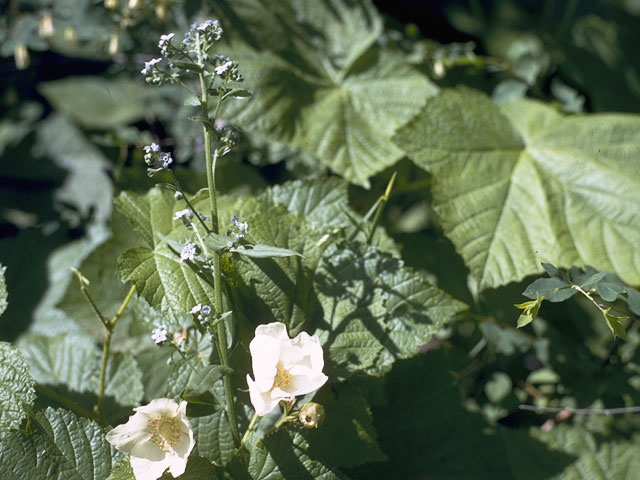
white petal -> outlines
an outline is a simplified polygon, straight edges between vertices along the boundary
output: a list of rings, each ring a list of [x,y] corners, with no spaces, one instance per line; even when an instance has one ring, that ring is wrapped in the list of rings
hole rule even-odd
[[[188,459],[187,457],[180,457],[176,455],[176,456],[172,458],[170,463],[169,470],[174,478],[179,476],[183,474],[186,468],[187,463]]]
[[[165,470],[170,467],[170,462],[167,460],[159,462],[149,460],[145,458],[135,457],[130,457],[130,463],[136,480],[155,480],[162,476]]]
[[[282,340],[289,340],[287,332],[286,327],[283,323],[279,322],[272,322],[272,323],[260,325],[256,328],[255,335],[256,337],[261,336],[267,336]]]
[[[312,376],[294,376],[291,381],[290,390],[291,394],[295,396],[304,395],[317,390],[325,384],[329,377],[320,372]]]
[[[146,441],[144,442],[136,443],[130,451],[131,457],[139,457],[147,459],[155,462],[165,460],[167,453],[157,446],[157,445],[150,441]]]
[[[119,425],[107,433],[106,438],[108,442],[112,444],[115,448],[124,452],[129,453],[136,444],[148,440],[150,436],[147,429],[148,423],[146,417],[134,413],[126,424]]]
[[[280,357],[280,353],[282,340],[280,339],[265,335],[257,335],[250,343],[250,350],[252,358],[252,366],[255,380],[261,391],[266,391],[270,389],[277,371],[276,366]]]
[[[260,416],[264,416],[275,408],[280,400],[271,399],[270,392],[261,392],[257,385],[248,374],[247,376],[247,381],[250,395],[250,399],[256,413]]]
[[[163,416],[169,418],[175,417],[178,412],[179,408],[178,404],[171,399],[165,398],[153,399],[149,404],[133,409],[137,412],[153,416]]]

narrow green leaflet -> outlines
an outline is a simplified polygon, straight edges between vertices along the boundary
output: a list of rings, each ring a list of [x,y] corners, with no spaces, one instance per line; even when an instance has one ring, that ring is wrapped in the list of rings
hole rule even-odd
[[[466,89],[445,91],[428,101],[421,113],[397,133],[393,140],[419,165],[433,174],[433,200],[445,233],[451,239],[481,288],[496,287],[541,271],[540,260],[562,267],[589,264],[599,269],[615,272],[628,284],[640,283],[640,171],[637,160],[640,155],[640,116],[611,114],[563,116],[550,107],[535,101],[522,100],[496,105],[483,94]]]
[[[33,403],[35,398],[34,382],[29,372],[28,366],[19,350],[15,347],[5,342],[0,342],[0,431],[7,429],[18,429],[26,414],[24,407]]]
[[[403,156],[402,151],[389,140],[394,131],[416,114],[426,98],[436,92],[436,87],[422,74],[412,68],[401,53],[381,48],[374,43],[382,32],[382,20],[370,1],[330,0],[322,3],[314,0],[290,1],[269,0],[266,4],[255,0],[230,1],[218,7],[222,21],[233,40],[231,47],[224,52],[240,63],[241,74],[246,78],[244,87],[253,92],[251,98],[232,107],[234,118],[239,124],[276,141],[308,150],[334,171],[353,183],[368,187],[370,176],[393,164]],[[308,35],[310,27],[315,35]]]
[[[640,437],[634,435],[629,441],[605,441],[582,428],[575,426],[560,425],[548,432],[543,432],[539,429],[530,429],[531,436],[547,444],[550,449],[577,457],[575,461],[554,478],[560,480],[580,480],[586,478],[597,480],[613,479],[620,480],[631,480],[636,478],[640,468],[640,458],[637,453],[640,447]]]
[[[70,77],[60,80],[40,84],[38,88],[40,92],[58,111],[65,112],[84,127],[98,129],[108,129],[129,124],[144,117],[144,107],[142,99],[144,90],[140,82],[124,77],[110,79],[99,77],[85,77]]]
[[[101,429],[96,423],[85,418],[79,417],[70,412],[49,408],[43,412],[37,412],[31,422],[31,432],[27,434],[16,432],[9,432],[0,436],[0,477],[4,480],[42,479],[53,480],[103,480],[109,476],[115,451],[108,444]]]

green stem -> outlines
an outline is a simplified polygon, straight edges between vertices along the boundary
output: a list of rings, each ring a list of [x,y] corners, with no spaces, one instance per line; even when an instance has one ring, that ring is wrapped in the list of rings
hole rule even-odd
[[[106,372],[108,359],[110,351],[110,347],[112,334],[111,330],[107,329],[103,346],[99,384],[98,401],[97,408],[97,412],[106,423],[106,420],[104,412],[104,398],[106,382]]]
[[[52,389],[44,385],[40,384],[36,384],[35,387],[36,391],[41,394],[50,398],[63,405],[70,410],[82,416],[98,421],[101,421],[95,414],[65,397],[59,394]]]
[[[380,197],[378,207],[376,210],[370,230],[367,239],[367,243],[370,244],[376,229],[382,212],[390,196],[396,176],[396,172],[394,172],[388,183],[384,194]]]
[[[244,434],[241,441],[241,445],[243,445],[248,439],[250,435],[250,434],[258,420],[260,418],[257,413],[254,413],[254,414],[247,429]]]
[[[188,198],[185,192],[182,188],[180,183],[172,171],[168,170],[175,186],[181,194],[186,203],[188,207],[194,214],[207,233],[211,231],[200,216]]]
[[[212,155],[211,133],[206,125],[203,125],[203,130],[205,150],[205,160],[210,203],[212,232],[218,235],[219,229],[217,202],[217,195],[215,187],[215,173],[214,168],[217,157],[217,151]],[[240,438],[236,418],[232,385],[230,375],[224,375],[223,381],[227,414],[233,439],[236,446],[240,445]],[[214,310],[219,316],[222,312],[222,284],[220,256],[218,252],[213,252],[214,287],[215,297]],[[216,325],[216,334],[220,359],[222,365],[229,367],[228,352],[225,322],[221,322]],[[205,76],[200,74],[202,116],[208,118],[208,94]],[[219,108],[219,104],[216,109],[216,115]]]

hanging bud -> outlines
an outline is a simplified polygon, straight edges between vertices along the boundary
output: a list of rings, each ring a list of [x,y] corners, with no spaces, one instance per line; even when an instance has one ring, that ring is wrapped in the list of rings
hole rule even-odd
[[[320,404],[313,402],[308,402],[303,406],[299,412],[298,418],[301,424],[306,428],[316,428],[322,424],[325,418],[325,412],[324,407]]]
[[[30,62],[30,57],[29,52],[26,46],[21,44],[17,44],[14,49],[14,57],[16,68],[19,70],[24,70],[29,66]]]
[[[108,51],[109,55],[114,55],[118,52],[119,46],[119,37],[117,32],[115,32],[111,34],[109,42]]]
[[[160,22],[164,22],[166,20],[167,16],[167,5],[163,2],[157,2],[155,6],[155,14],[157,18]]]
[[[53,19],[52,15],[50,11],[45,11],[44,15],[40,18],[39,25],[39,35],[43,38],[47,38],[53,35],[54,31]]]
[[[70,43],[75,43],[77,39],[77,33],[74,27],[70,26],[66,26],[64,30],[63,35],[65,40]]]
[[[118,6],[118,0],[104,0],[104,7],[107,9],[116,9]]]

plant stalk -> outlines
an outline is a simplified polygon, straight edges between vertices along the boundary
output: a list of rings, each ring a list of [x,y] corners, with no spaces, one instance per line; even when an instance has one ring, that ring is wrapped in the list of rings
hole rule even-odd
[[[219,226],[217,204],[217,195],[215,187],[215,172],[214,168],[218,153],[212,153],[211,134],[206,124],[203,129],[205,152],[205,161],[211,213],[211,232],[219,234]],[[232,435],[236,446],[240,445],[240,437],[236,418],[232,385],[230,375],[224,375],[223,380],[225,395],[226,410],[230,425]],[[219,316],[222,312],[222,285],[220,256],[219,252],[213,252],[214,287],[215,299],[214,310]],[[216,334],[221,365],[229,366],[226,330],[225,322],[219,322],[216,326]],[[204,75],[200,73],[201,100],[202,116],[208,118],[208,90]]]

